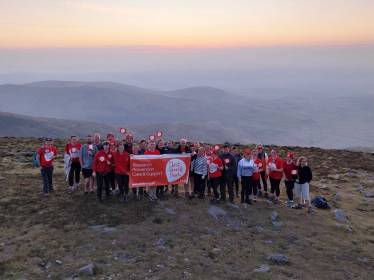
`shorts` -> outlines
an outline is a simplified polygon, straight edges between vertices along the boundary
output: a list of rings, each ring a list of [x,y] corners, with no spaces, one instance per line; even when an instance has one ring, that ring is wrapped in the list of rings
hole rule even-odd
[[[91,169],[87,169],[83,168],[82,171],[83,176],[85,179],[88,178],[92,177],[93,170]]]
[[[310,201],[309,187],[309,183],[300,184],[296,183],[295,184],[295,193],[298,197],[302,196],[300,197],[305,200]]]

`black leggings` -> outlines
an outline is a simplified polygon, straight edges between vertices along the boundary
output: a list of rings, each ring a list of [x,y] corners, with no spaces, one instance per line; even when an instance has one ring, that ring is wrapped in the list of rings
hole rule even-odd
[[[233,179],[234,184],[235,188],[235,192],[237,196],[239,193],[239,181],[237,176],[235,175]]]
[[[294,182],[293,180],[285,180],[286,192],[289,200],[291,201],[293,200],[293,196]]]
[[[203,180],[202,176],[203,178],[203,175],[197,174],[195,172],[194,177],[194,187],[195,191],[201,196],[204,196],[205,190],[206,180],[205,175]]]
[[[73,183],[79,184],[80,180],[80,176],[81,168],[80,162],[72,162],[71,165],[69,174],[68,178],[69,184],[69,186],[73,186],[75,184]]]
[[[100,200],[102,199],[102,190],[104,186],[105,190],[105,191],[107,198],[110,194],[109,187],[109,178],[108,174],[104,173],[96,173],[97,191],[97,195]]]
[[[210,182],[211,187],[212,187],[215,199],[218,199],[219,198],[219,194],[218,189],[220,187],[221,183],[221,179],[220,177],[216,177],[214,178],[210,178],[209,182]]]
[[[265,171],[261,171],[260,173],[263,186],[264,191],[267,192],[267,184],[266,173]]]
[[[116,172],[112,171],[108,173],[109,183],[110,186],[113,191],[116,187],[116,178],[115,173]]]
[[[250,191],[252,191],[253,195],[257,195],[257,192],[260,190],[261,186],[260,180],[253,180],[252,178],[251,183],[252,186]],[[251,193],[250,194],[251,196]]]
[[[221,184],[220,189],[221,200],[225,200],[226,198],[226,184],[229,196],[229,199],[232,203],[234,199],[233,180],[233,176],[227,175],[223,175],[221,180]]]
[[[248,202],[249,200],[249,194],[251,186],[251,176],[242,176],[241,179],[242,188],[241,189],[241,203]]]
[[[280,194],[280,184],[281,180],[272,178],[273,177],[269,177],[271,186],[271,193],[273,194],[275,193],[278,198]]]
[[[124,195],[122,194],[128,195],[129,191],[129,177],[128,175],[116,174],[115,175],[116,181],[119,188],[120,195]]]

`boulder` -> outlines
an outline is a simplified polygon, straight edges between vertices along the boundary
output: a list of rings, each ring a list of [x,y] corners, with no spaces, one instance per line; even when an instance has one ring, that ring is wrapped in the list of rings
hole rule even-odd
[[[225,217],[227,214],[227,212],[223,209],[219,207],[215,206],[210,206],[208,210],[208,214],[210,215],[217,220],[220,216]]]
[[[253,270],[253,272],[264,273],[266,273],[270,271],[270,266],[265,264],[263,264],[258,268]]]
[[[343,223],[347,223],[348,221],[347,217],[343,210],[340,209],[336,209],[333,211],[334,213],[335,218],[338,222]]]
[[[288,257],[282,254],[276,253],[277,254],[273,254],[269,256],[268,256],[267,260],[272,263],[274,264],[281,265],[288,264],[289,262],[289,261]]]
[[[91,264],[88,264],[84,266],[79,269],[79,273],[82,275],[90,276],[94,276],[96,273],[96,268],[94,264],[90,263]]]

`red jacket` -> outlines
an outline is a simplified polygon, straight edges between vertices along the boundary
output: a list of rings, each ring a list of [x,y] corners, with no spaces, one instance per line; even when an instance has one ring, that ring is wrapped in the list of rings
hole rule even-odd
[[[223,163],[221,159],[218,157],[217,156],[214,160],[210,157],[208,160],[208,165],[209,177],[211,178],[215,178],[220,177],[222,176],[222,172],[220,168],[224,167],[223,166]]]
[[[43,146],[42,148],[39,148],[37,152],[39,156],[40,166],[43,167],[49,167],[53,166],[53,161],[56,156],[58,153],[58,151],[56,147],[55,146],[47,147]]]
[[[252,180],[256,181],[260,180],[260,173],[263,168],[266,168],[263,165],[263,160],[258,158],[254,161],[256,163],[254,164],[258,167],[259,171],[260,172],[253,172],[252,179]]]
[[[293,171],[294,169],[297,173],[297,166],[292,162],[291,164],[287,164],[287,162],[285,162],[283,166],[283,169],[286,180],[289,181],[293,180],[292,170]],[[297,175],[297,174],[298,173],[294,174]]]
[[[113,156],[114,161],[115,169],[114,168],[116,174],[124,175],[128,175],[129,174],[130,166],[130,157],[128,152],[124,151],[123,152],[121,155],[119,152],[114,153]]]
[[[110,152],[106,153],[104,150],[100,150],[100,151],[96,153],[93,164],[93,171],[99,173],[108,173],[110,172],[113,165],[114,165],[113,158],[112,154]]]
[[[277,180],[281,180],[283,176],[283,171],[271,171],[269,167],[269,177],[270,177]],[[283,160],[279,157],[274,158],[276,169],[282,169],[283,167]],[[268,162],[268,168],[272,163],[273,165],[273,161],[272,157],[269,157]]]

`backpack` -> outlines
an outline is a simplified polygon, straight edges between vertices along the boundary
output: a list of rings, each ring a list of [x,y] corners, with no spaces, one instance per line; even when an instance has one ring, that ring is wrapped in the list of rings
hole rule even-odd
[[[37,151],[35,151],[32,156],[32,163],[33,167],[40,167],[40,163],[37,159],[37,155],[38,155]]]
[[[316,208],[325,209],[329,209],[331,208],[327,201],[324,197],[320,196],[316,196],[311,202]]]

